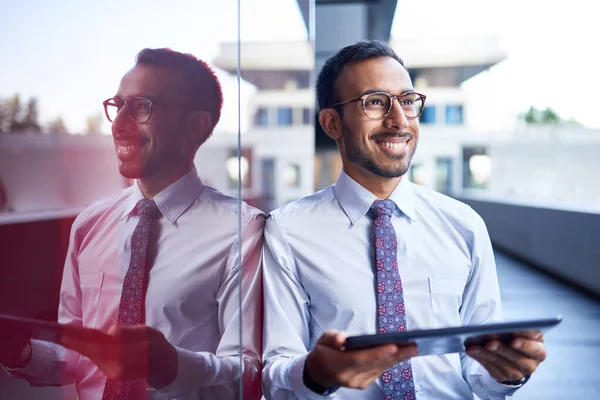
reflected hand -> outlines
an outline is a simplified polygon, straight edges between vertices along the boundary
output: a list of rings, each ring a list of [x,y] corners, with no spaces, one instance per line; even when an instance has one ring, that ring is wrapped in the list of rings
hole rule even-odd
[[[500,382],[505,381],[518,381],[526,375],[531,374],[536,370],[539,364],[545,360],[546,356],[546,351],[543,336],[539,331],[522,332],[520,337],[513,338],[508,345],[496,340],[488,342],[483,346],[475,345],[466,349],[467,354],[479,362],[490,374],[495,379]]]
[[[109,379],[121,379],[125,380],[146,379],[152,387],[159,389],[168,385],[174,380],[177,373],[177,354],[175,348],[169,343],[161,332],[153,328],[143,325],[134,326],[114,326],[109,329],[107,336],[101,340],[86,340],[72,336],[61,336],[61,345],[78,352],[92,360]]]
[[[306,358],[306,371],[314,382],[324,387],[342,386],[352,388],[366,389],[370,385],[389,368],[399,362],[418,355],[418,351],[415,345],[399,347],[394,344],[384,345],[374,348],[361,350],[343,351],[342,349],[347,337],[345,333],[332,330],[328,330],[321,337],[314,348]]]
[[[7,327],[2,326],[0,329],[0,364],[8,368],[17,368],[24,367],[30,358],[31,354],[31,349],[30,340],[31,332],[26,329]]]

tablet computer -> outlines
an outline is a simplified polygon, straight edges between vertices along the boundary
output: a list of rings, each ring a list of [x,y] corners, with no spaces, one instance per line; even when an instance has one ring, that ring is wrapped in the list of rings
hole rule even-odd
[[[552,318],[506,322],[478,325],[472,325],[425,330],[417,330],[393,333],[352,336],[347,338],[344,348],[348,350],[364,349],[392,343],[402,346],[416,344],[421,356],[429,355],[464,352],[467,347],[477,344],[482,345],[492,340],[498,340],[504,343],[509,343],[515,337],[524,336],[525,331],[535,331],[542,334],[559,324],[562,320],[561,316]]]
[[[88,328],[38,319],[17,316],[6,314],[0,314],[0,329],[28,330],[32,332],[32,337],[47,341],[54,342],[60,344],[61,337],[69,336],[77,339],[109,344],[115,340],[107,334],[96,329]]]

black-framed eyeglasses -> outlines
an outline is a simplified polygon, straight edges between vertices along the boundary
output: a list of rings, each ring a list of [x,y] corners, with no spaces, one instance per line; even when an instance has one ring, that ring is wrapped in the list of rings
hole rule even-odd
[[[159,104],[161,103],[154,102],[150,99],[143,97],[139,97],[132,97],[126,100],[122,100],[117,98],[109,98],[103,102],[105,113],[107,118],[110,122],[114,122],[120,110],[125,106],[130,117],[135,121],[139,123],[147,122],[151,117],[154,104]]]
[[[126,100],[122,100],[118,98],[109,98],[103,102],[105,112],[107,119],[113,123],[120,110],[125,106],[130,117],[135,121],[139,123],[147,122],[152,117],[153,107],[156,105],[173,107],[188,110],[194,110],[194,108],[183,105],[169,104],[158,102],[145,97],[135,96]]]
[[[397,99],[407,119],[412,119],[417,118],[422,114],[426,98],[424,94],[413,92],[395,95],[384,92],[375,92],[365,94],[359,97],[331,105],[329,108],[333,108],[357,101],[361,101],[364,114],[371,119],[384,119],[391,111],[394,99]]]

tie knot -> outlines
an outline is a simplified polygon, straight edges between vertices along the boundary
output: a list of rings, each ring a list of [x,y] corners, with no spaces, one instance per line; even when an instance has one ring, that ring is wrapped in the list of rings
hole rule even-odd
[[[370,209],[373,214],[377,218],[385,215],[391,217],[394,211],[396,205],[393,200],[375,200]]]
[[[150,219],[154,219],[160,217],[160,212],[156,203],[152,200],[146,199],[142,199],[136,204],[136,208],[138,215],[143,216],[149,217]]]

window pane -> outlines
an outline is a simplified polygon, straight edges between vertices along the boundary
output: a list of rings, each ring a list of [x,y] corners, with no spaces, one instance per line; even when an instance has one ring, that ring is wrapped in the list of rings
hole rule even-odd
[[[313,120],[312,109],[308,108],[303,108],[302,112],[302,121],[303,125],[309,125],[313,123]]]
[[[279,107],[277,111],[278,125],[281,126],[287,126],[292,125],[292,108],[288,107]]]
[[[254,124],[258,126],[267,126],[269,123],[268,119],[269,115],[268,109],[260,107],[261,108],[258,108],[254,117]]]
[[[463,124],[463,105],[446,105],[446,124],[451,125]]]
[[[452,158],[445,157],[441,157],[436,160],[436,185],[435,189],[440,192],[445,193],[450,193],[452,189],[453,179],[452,181],[453,173],[453,162]]]
[[[422,113],[420,117],[420,122],[426,124],[434,124],[436,121],[436,107],[434,106],[425,106]]]

